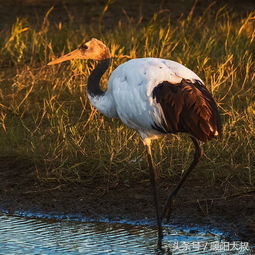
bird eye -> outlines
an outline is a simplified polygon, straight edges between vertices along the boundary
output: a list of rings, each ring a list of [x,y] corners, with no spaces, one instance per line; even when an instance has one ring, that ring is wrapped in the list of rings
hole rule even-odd
[[[84,42],[79,48],[83,50],[89,49],[88,48],[88,47]]]

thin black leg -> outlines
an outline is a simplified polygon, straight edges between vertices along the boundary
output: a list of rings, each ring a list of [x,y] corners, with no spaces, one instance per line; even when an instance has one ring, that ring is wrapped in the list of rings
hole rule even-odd
[[[195,148],[194,158],[191,164],[184,174],[180,181],[170,194],[167,199],[166,203],[164,207],[161,219],[161,222],[165,217],[168,223],[168,220],[169,222],[172,206],[172,201],[173,199],[177,194],[183,184],[188,176],[195,167],[199,161],[203,153],[201,148],[197,139],[193,137],[190,137],[192,140],[194,144]]]
[[[159,202],[158,193],[156,182],[156,179],[155,170],[153,166],[152,159],[150,143],[146,143],[147,147],[147,156],[149,168],[150,174],[150,178],[152,186],[153,192],[154,201],[156,212],[156,217],[158,229],[158,244],[157,244],[159,249],[162,249],[162,244],[163,234],[161,221],[159,209],[159,205],[158,200]]]

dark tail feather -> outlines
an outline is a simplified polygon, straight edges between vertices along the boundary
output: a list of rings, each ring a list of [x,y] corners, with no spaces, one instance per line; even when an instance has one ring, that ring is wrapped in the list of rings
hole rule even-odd
[[[212,96],[203,84],[199,80],[194,83],[183,79],[181,83],[177,84],[172,84],[166,81],[154,88],[153,93],[153,97],[156,98],[156,102],[160,104],[162,108],[166,121],[163,125],[165,130],[169,133],[185,132],[191,134],[199,140],[205,142],[220,135],[221,135],[221,124],[220,117],[217,106]]]

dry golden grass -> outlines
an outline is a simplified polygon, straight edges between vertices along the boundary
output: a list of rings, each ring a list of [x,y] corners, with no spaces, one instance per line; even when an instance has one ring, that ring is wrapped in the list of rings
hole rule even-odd
[[[233,14],[228,13],[224,8],[218,10],[216,14],[207,9],[202,16],[194,17],[192,12],[173,23],[164,15],[156,13],[148,23],[141,23],[127,19],[111,29],[103,27],[102,20],[107,10],[107,5],[100,19],[99,26],[95,28],[89,25],[72,26],[72,24],[50,23],[48,19],[52,9],[47,12],[39,30],[24,19],[17,18],[16,23],[0,32],[6,36],[0,38],[1,53],[0,64],[0,149],[1,155],[14,155],[23,159],[33,160],[38,177],[46,181],[63,180],[85,182],[98,177],[108,179],[114,182],[140,177],[147,173],[146,162],[143,155],[144,149],[138,134],[122,125],[119,121],[107,119],[100,114],[90,105],[85,92],[87,78],[95,63],[91,62],[76,61],[55,66],[45,66],[51,59],[75,48],[82,42],[93,36],[103,40],[111,49],[114,60],[110,69],[102,81],[105,87],[112,69],[131,58],[155,56],[175,60],[195,71],[205,82],[220,107],[223,123],[223,134],[221,139],[212,141],[205,145],[205,156],[197,168],[196,174],[206,176],[213,184],[217,179],[230,181],[235,177],[245,185],[254,185],[255,181],[255,57],[255,13],[251,13],[245,18],[238,18]],[[169,136],[154,143],[154,153],[159,174],[165,177],[179,174],[189,163],[193,148],[188,138],[182,136]]]

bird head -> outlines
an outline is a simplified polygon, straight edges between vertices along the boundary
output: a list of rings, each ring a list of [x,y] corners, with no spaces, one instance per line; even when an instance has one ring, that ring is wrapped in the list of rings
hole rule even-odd
[[[91,40],[83,44],[73,51],[54,60],[48,63],[48,65],[51,65],[60,63],[68,60],[79,59],[84,59],[101,60],[109,58],[111,58],[110,50],[109,49],[104,43],[99,40],[92,38]]]

